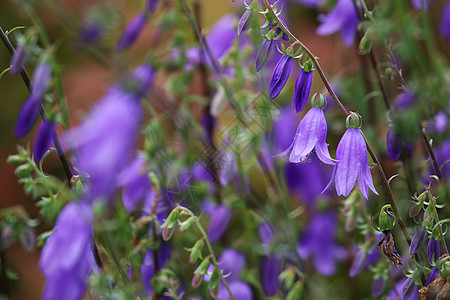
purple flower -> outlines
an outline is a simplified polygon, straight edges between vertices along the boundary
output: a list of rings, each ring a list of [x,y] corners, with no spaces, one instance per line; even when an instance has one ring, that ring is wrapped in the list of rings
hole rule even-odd
[[[202,127],[204,131],[205,137],[207,143],[212,143],[213,139],[213,135],[214,129],[216,122],[216,120],[213,115],[211,115],[209,107],[206,107],[201,118],[200,122]]]
[[[345,258],[345,250],[341,247],[335,244],[335,231],[337,223],[335,215],[331,211],[314,216],[310,222],[297,247],[297,252],[301,258],[308,258],[313,256],[313,262],[317,272],[325,276],[329,276],[333,275],[336,269],[336,260],[341,260]]]
[[[233,295],[236,300],[238,299],[253,300],[253,295],[251,289],[248,284],[242,281],[238,280],[235,280],[228,283],[231,291]],[[221,284],[219,294],[217,298],[219,300],[231,300],[231,296],[230,298],[228,291],[225,288],[221,282]]]
[[[450,156],[450,140],[447,139],[440,145],[434,149],[437,162],[440,167],[443,178],[446,183],[450,178],[450,162],[449,164]],[[433,173],[435,172],[433,167]]]
[[[163,243],[160,250],[151,250],[147,249],[146,256],[145,254],[144,260],[141,266],[142,281],[145,291],[147,295],[151,295],[152,291],[154,290],[152,284],[151,286],[151,281],[154,276],[156,272],[156,262],[160,270],[164,265],[170,258],[170,251],[169,244]],[[157,263],[155,260],[155,251],[157,251]]]
[[[93,44],[99,41],[100,38],[104,29],[100,22],[95,21],[91,20],[92,21],[87,21],[83,24],[79,30],[78,39],[78,41],[82,44]]]
[[[300,122],[296,134],[292,143],[287,150],[276,156],[284,156],[290,152],[289,162],[295,163],[304,162],[306,158],[314,148],[318,158],[324,163],[334,165],[333,159],[330,156],[328,149],[328,145],[326,142],[327,126],[324,114],[322,109],[318,107],[312,107]]]
[[[159,0],[147,0],[145,9],[147,13],[154,13],[156,10],[156,8],[159,2]]]
[[[378,298],[383,293],[385,286],[386,281],[385,280],[383,277],[379,277],[375,279],[374,279],[372,283],[372,285],[371,294],[372,298]]]
[[[279,289],[280,284],[278,277],[281,271],[281,260],[277,256],[273,255],[268,255],[270,256],[263,257],[261,263],[260,273],[261,283],[265,296],[271,297],[275,296]]]
[[[350,277],[353,277],[362,272],[366,266],[367,260],[367,252],[362,250],[363,249],[359,248],[358,249],[356,253],[352,264],[349,273]]]
[[[434,281],[439,274],[440,273],[438,268],[437,267],[433,267],[428,275],[424,286],[426,287],[427,286]]]
[[[237,19],[235,15],[229,14],[223,17],[217,21],[214,25],[212,29],[205,39],[215,59],[220,59],[231,47],[233,43],[236,38],[235,20]],[[209,58],[205,55],[207,63],[211,65]]]
[[[39,162],[45,153],[49,148],[53,137],[55,133],[55,130],[56,126],[53,122],[49,121],[42,120],[41,124],[40,125],[34,142],[33,149],[34,159]]]
[[[30,131],[38,116],[41,108],[41,102],[44,95],[46,91],[51,78],[51,69],[49,65],[45,62],[41,62],[36,68],[33,77],[33,82],[30,95],[25,102],[21,109],[16,123],[15,134],[16,137],[19,138],[23,136]]]
[[[12,74],[16,75],[21,72],[24,66],[27,62],[29,58],[29,54],[25,47],[25,45],[21,44],[16,49],[16,50],[13,55],[10,62],[11,68],[10,70]]]
[[[292,142],[292,138],[295,134],[298,126],[298,119],[296,114],[288,107],[284,107],[281,111],[279,117],[274,121],[273,126],[273,135],[275,142],[277,152],[281,152],[290,146]]]
[[[92,221],[93,217],[92,213],[87,205],[81,202],[72,203],[66,205],[57,219],[53,233],[44,245],[40,258],[39,265],[46,279],[46,282],[42,299],[60,299],[77,300],[82,299],[86,286],[88,277],[94,266],[94,263],[91,246],[92,234]]]
[[[429,239],[427,247],[427,254],[429,262],[431,263],[435,262],[439,259],[440,255],[440,246],[439,241],[432,237],[432,238]]]
[[[402,295],[403,299],[410,299],[414,292],[416,292],[417,288],[417,287],[414,282],[414,279],[412,278],[407,278],[403,285],[402,290]]]
[[[405,145],[408,155],[410,156],[412,152],[412,148],[411,144],[404,139],[400,134],[393,132],[395,131],[391,128],[388,132],[386,140],[386,142],[388,153],[392,160],[398,160],[400,156],[402,148],[403,143],[405,143]]]
[[[409,250],[410,254],[412,255],[418,252],[424,243],[426,239],[427,231],[427,229],[421,226],[420,226],[412,238]]]
[[[398,112],[402,112],[402,111],[410,108],[415,105],[416,101],[416,97],[410,90],[406,89],[402,91],[396,96],[396,97],[393,104],[393,110],[394,110]]]
[[[116,45],[116,50],[119,51],[125,50],[129,48],[135,41],[138,37],[144,28],[147,21],[147,15],[143,13],[140,13],[133,18],[127,26],[125,30],[121,36],[120,37]]]
[[[240,36],[242,34],[244,34],[249,30],[251,23],[252,10],[251,9],[247,9],[242,16],[239,22],[238,28],[237,31],[238,36]]]
[[[334,9],[327,15],[322,15],[320,20],[322,23],[316,30],[317,34],[322,35],[329,35],[341,30],[341,34],[344,44],[348,47],[353,45],[357,30],[359,19],[352,0],[339,0]]]
[[[270,99],[272,100],[276,98],[280,94],[286,83],[289,77],[290,73],[292,57],[287,55],[283,55],[275,67],[272,76],[269,89]]]
[[[407,280],[405,279],[403,279],[395,284],[395,287],[388,293],[387,298],[390,300],[396,300],[400,299],[399,296],[399,295],[403,295],[402,290],[402,288]],[[418,295],[418,291],[419,290],[415,289],[411,292],[414,292],[407,298],[403,297],[402,299],[407,300],[417,300],[419,299]]]
[[[355,113],[351,113],[347,118],[347,129],[340,141],[337,148],[336,155],[336,159],[337,161],[333,171],[332,177],[325,190],[335,181],[335,185],[337,194],[346,197],[349,195],[355,184],[357,177],[358,179],[358,184],[361,192],[366,199],[368,199],[368,188],[378,195],[373,184],[370,168],[367,163],[367,151],[366,144],[359,128],[359,119]]]
[[[311,71],[308,72],[302,69],[299,74],[296,80],[294,89],[293,102],[293,109],[296,113],[300,113],[306,105],[308,101],[312,84],[313,72]]]
[[[259,48],[256,56],[255,63],[255,69],[258,73],[262,68],[264,68],[267,63],[269,59],[272,55],[274,51],[275,44],[274,40],[270,39],[271,40],[265,39],[264,39]]]
[[[297,2],[306,7],[316,7],[322,4],[323,2],[323,0],[295,0],[293,1]]]
[[[427,11],[429,6],[430,2],[434,2],[433,1],[427,0],[411,0],[411,3],[413,7],[417,10],[422,10]]]
[[[261,241],[264,245],[268,245],[273,241],[274,237],[274,233],[272,228],[270,224],[265,222],[262,222],[258,227],[258,231]]]
[[[208,236],[211,242],[214,242],[220,239],[221,236],[223,235],[227,228],[232,216],[232,210],[225,205],[218,205],[214,210],[211,216],[211,220],[208,232]]]
[[[450,1],[447,1],[444,6],[442,10],[441,20],[440,21],[439,28],[439,32],[443,39],[447,41],[447,43],[450,43]]]

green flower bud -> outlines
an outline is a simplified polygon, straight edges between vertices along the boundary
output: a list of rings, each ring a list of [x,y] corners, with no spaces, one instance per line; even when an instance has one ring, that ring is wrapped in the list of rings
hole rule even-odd
[[[20,178],[28,177],[31,173],[33,168],[32,168],[31,164],[25,164],[18,166],[15,171],[15,174]]]
[[[324,95],[320,93],[316,93],[312,96],[311,101],[312,108],[313,107],[317,107],[323,109],[324,109],[325,105],[326,105],[326,101]]]
[[[215,267],[212,273],[210,280],[208,284],[208,288],[211,290],[214,290],[218,285],[219,287],[220,275],[220,271],[218,267]]]
[[[10,155],[7,160],[8,163],[13,164],[21,164],[26,162],[26,157],[25,157],[21,155]]]
[[[392,229],[394,226],[394,221],[391,214],[386,210],[392,206],[390,205],[386,205],[381,208],[381,209],[378,221],[379,221],[379,228],[381,231],[392,230]],[[388,215],[389,213],[389,217]]]
[[[195,275],[199,275],[203,276],[207,271],[209,267],[210,261],[210,256],[206,257],[196,269],[194,272]]]
[[[199,239],[190,250],[191,251],[189,259],[190,263],[195,263],[200,257],[201,259],[201,251],[204,245],[204,241],[203,239]]]
[[[367,30],[361,40],[358,47],[358,53],[361,55],[363,55],[370,52],[371,50],[372,45],[372,41],[370,37],[370,30]]]
[[[354,112],[349,112],[351,113],[347,116],[346,123],[346,127],[349,128],[361,128],[362,124],[362,118],[359,114]]]
[[[193,276],[192,283],[193,288],[196,288],[200,286],[203,281],[203,275],[200,275],[196,274]]]
[[[194,222],[195,224],[196,218],[197,217],[193,216],[191,217],[190,217],[186,220],[185,221],[180,223],[179,226],[180,224],[180,230],[183,232],[187,231]]]
[[[292,300],[301,299],[301,295],[303,290],[303,282],[297,281],[290,291],[289,292],[286,298],[286,300]]]
[[[178,208],[175,208],[170,214],[161,227],[162,228],[166,228],[166,227],[170,229],[173,228],[178,220],[179,216],[179,212]]]
[[[163,227],[162,234],[163,240],[166,241],[170,240],[170,239],[172,236],[175,230],[175,227],[170,228],[166,227],[164,229]]]
[[[220,285],[218,285],[214,288],[210,288],[209,291],[212,298],[215,299],[218,297],[220,290]]]

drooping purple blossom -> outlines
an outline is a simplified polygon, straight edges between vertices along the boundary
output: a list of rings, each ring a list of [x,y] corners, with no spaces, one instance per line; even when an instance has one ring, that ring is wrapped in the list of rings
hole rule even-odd
[[[383,277],[379,277],[375,279],[373,279],[372,283],[371,294],[372,298],[378,298],[383,293],[385,286],[386,282],[384,278]]]
[[[405,299],[410,299],[412,296],[418,289],[414,282],[414,278],[410,278],[412,277],[406,279],[402,287],[402,298]]]
[[[211,219],[208,231],[208,236],[211,242],[214,242],[220,239],[225,232],[231,219],[232,215],[232,210],[228,206],[224,205],[218,205],[214,210],[211,216]]]
[[[325,276],[332,276],[336,270],[336,260],[343,260],[346,256],[345,250],[341,247],[335,244],[335,239],[336,225],[337,223],[335,215],[331,212],[327,212],[315,215],[308,225],[307,229],[302,236],[297,247],[297,251],[300,257],[305,259],[312,256],[313,262],[317,272]]]
[[[393,289],[391,289],[387,296],[387,299],[392,300],[398,300],[403,295],[402,291],[402,287],[403,287],[406,281],[406,279],[404,279],[396,283]],[[403,297],[402,299],[407,300],[417,300],[419,299],[418,294],[418,288],[414,289],[412,294],[407,298]]]
[[[264,39],[259,48],[256,56],[255,63],[255,70],[258,72],[263,68],[265,67],[268,61],[272,55],[274,51],[275,45],[276,44],[274,40],[270,39]]]
[[[148,0],[146,1],[146,5],[145,9],[147,13],[154,13],[156,10],[157,6],[159,2],[159,0]]]
[[[286,83],[289,77],[291,67],[292,57],[288,55],[282,55],[273,72],[272,77],[269,88],[269,98],[272,100],[276,98],[280,94]]]
[[[386,139],[386,142],[388,153],[392,160],[398,160],[401,154],[401,152],[403,144],[405,145],[408,155],[411,156],[412,151],[412,147],[410,143],[403,138],[402,135],[397,133],[391,128],[388,132]]]
[[[350,277],[353,277],[357,275],[367,268],[368,266],[376,263],[380,257],[380,255],[379,251],[377,247],[374,247],[369,253],[367,250],[363,249],[359,246],[354,257],[349,273]]]
[[[426,287],[436,279],[436,278],[439,274],[440,273],[438,268],[437,267],[433,267],[428,275],[424,286]]]
[[[393,104],[393,110],[394,110],[401,113],[402,110],[410,109],[413,105],[414,106],[417,101],[415,94],[413,94],[410,90],[406,89],[400,92],[396,97]]]
[[[156,273],[156,264],[158,267],[158,269],[162,269],[165,263],[169,260],[170,256],[170,248],[168,243],[163,243],[160,249],[155,250],[151,250],[147,249],[147,251],[140,269],[141,269],[141,274],[142,281],[146,294],[150,296],[154,289],[150,282]],[[157,255],[157,261],[155,261],[155,251]]]
[[[11,67],[10,72],[15,75],[19,74],[23,69],[24,66],[27,62],[29,58],[29,54],[25,46],[26,45],[20,44],[16,49],[11,59],[10,63]]]
[[[229,14],[223,17],[216,22],[213,26],[209,34],[205,38],[208,45],[214,58],[219,59],[226,54],[233,44],[236,38],[235,20],[237,19],[235,15]],[[205,56],[207,63],[211,65],[211,63],[207,55]]]
[[[306,158],[314,148],[318,157],[323,163],[333,165],[334,161],[330,156],[328,149],[328,145],[326,142],[327,126],[324,114],[322,108],[316,107],[312,107],[300,122],[296,134],[292,143],[286,150],[277,156],[285,156],[290,152],[289,162],[296,163],[304,162]]]
[[[439,241],[432,237],[432,238],[429,239],[427,247],[427,256],[430,263],[436,262],[439,259],[440,255],[440,246]]]
[[[249,30],[251,23],[252,10],[251,9],[247,9],[242,16],[239,22],[237,32],[238,36],[239,36],[246,33]]]
[[[55,133],[55,130],[56,126],[53,122],[44,120],[43,119],[39,127],[33,146],[33,151],[34,159],[39,162],[45,153],[49,148],[51,144],[52,139]]]
[[[446,43],[450,43],[450,1],[447,1],[444,5],[441,16],[439,27],[439,32],[442,38],[448,42]]]
[[[15,136],[19,138],[23,136],[30,131],[36,120],[39,114],[41,107],[42,99],[48,87],[51,77],[51,69],[47,62],[41,62],[37,66],[33,75],[33,82],[30,95],[25,102],[20,110],[16,124],[15,132]]]
[[[290,146],[292,142],[292,138],[295,134],[298,126],[298,118],[296,114],[290,108],[286,106],[281,109],[279,117],[274,121],[273,126],[273,136],[276,149],[278,153],[283,151]]]
[[[294,88],[293,103],[293,110],[297,113],[302,112],[308,101],[312,84],[313,75],[313,71],[308,72],[303,69],[301,69],[299,74],[296,80]]]
[[[431,0],[410,0],[411,3],[413,7],[417,10],[422,10],[427,11],[431,2],[434,2]]]
[[[44,245],[39,263],[39,265],[46,279],[46,282],[42,298],[46,300],[60,299],[77,300],[82,299],[84,293],[86,288],[88,276],[95,266],[91,248],[92,234],[92,226],[93,216],[88,205],[79,201],[78,203],[69,203],[64,208],[57,219],[53,233]]]
[[[354,4],[352,0],[339,0],[338,2],[332,11],[326,15],[322,15],[320,20],[322,23],[316,30],[317,34],[322,35],[329,35],[340,31],[344,44],[348,47],[352,46],[354,42],[357,30],[359,19]]]
[[[206,107],[201,118],[200,122],[204,131],[205,137],[207,143],[212,143],[213,139],[213,134],[216,121],[215,117],[210,113],[210,109],[207,108],[209,107]]]
[[[258,226],[258,231],[261,242],[265,245],[269,245],[273,240],[274,238],[274,232],[271,225],[265,221]]]
[[[272,297],[276,295],[279,289],[280,285],[278,277],[281,271],[281,262],[280,258],[276,255],[270,255],[263,257],[261,262],[260,271],[261,285],[265,295],[269,297]]]
[[[147,21],[147,15],[143,13],[140,13],[134,17],[127,26],[125,30],[122,34],[117,42],[116,46],[116,50],[119,51],[125,50],[127,49],[133,44],[140,34],[145,26]]]
[[[347,119],[347,129],[340,141],[337,148],[336,155],[336,162],[331,179],[327,186],[324,190],[328,189],[334,180],[337,194],[346,197],[349,195],[353,188],[357,179],[360,190],[364,197],[368,200],[368,188],[378,195],[373,184],[370,168],[367,163],[367,146],[359,128],[359,120],[355,113],[351,113]],[[352,124],[352,122],[356,122],[357,124]]]
[[[437,162],[440,168],[441,173],[445,182],[448,182],[450,179],[450,140],[448,139],[434,149]],[[435,172],[434,167],[432,173],[434,174]]]

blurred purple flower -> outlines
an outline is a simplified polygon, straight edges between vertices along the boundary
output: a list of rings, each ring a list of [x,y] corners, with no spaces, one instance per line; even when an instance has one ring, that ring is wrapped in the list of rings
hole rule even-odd
[[[415,105],[417,98],[410,90],[406,89],[402,91],[396,96],[396,97],[393,104],[393,110],[400,112],[404,110],[408,109]]]
[[[238,280],[234,280],[230,282],[229,281],[229,286],[232,293],[234,297],[234,299],[238,300],[253,300],[253,295],[251,289],[248,284],[242,281]],[[225,288],[221,282],[221,285],[219,293],[217,300],[231,300],[231,296],[230,298],[228,291]]]
[[[403,143],[405,143],[405,145],[408,155],[411,156],[412,151],[412,147],[410,143],[403,138],[400,134],[395,133],[393,129],[391,128],[390,128],[387,135],[386,140],[386,142],[388,153],[392,160],[398,160],[400,156],[402,148]]]
[[[290,152],[289,162],[296,163],[304,162],[314,148],[315,152],[320,160],[324,163],[333,165],[334,161],[330,156],[328,149],[328,144],[326,143],[327,125],[323,111],[323,109],[318,107],[312,107],[299,123],[297,131],[292,144],[283,152],[277,155],[279,157],[287,155]]]
[[[218,205],[214,210],[212,214],[208,232],[208,236],[211,242],[214,242],[220,239],[225,232],[231,219],[232,215],[232,210],[225,205]]]
[[[442,8],[442,13],[439,26],[439,32],[443,39],[447,41],[447,43],[450,43],[450,1],[447,1],[444,5],[443,10]]]
[[[52,139],[55,133],[55,130],[56,126],[53,122],[49,121],[42,120],[41,124],[40,124],[33,146],[33,151],[34,159],[38,162],[40,161],[43,156],[49,148],[51,144]]]
[[[144,260],[141,266],[142,281],[144,288],[145,292],[150,296],[154,290],[152,284],[151,286],[151,281],[153,277],[156,273],[156,263],[157,263],[159,269],[163,268],[165,263],[170,259],[170,248],[168,243],[162,243],[161,248],[156,250],[151,250],[147,249],[146,256],[145,254]],[[157,251],[157,262],[155,260],[155,251]]]
[[[22,107],[19,113],[16,124],[15,133],[16,138],[20,138],[30,131],[36,120],[39,114],[41,107],[41,102],[44,95],[46,91],[51,78],[51,69],[49,65],[45,62],[40,62],[36,68],[33,75],[33,82],[30,95],[25,102]]]
[[[215,59],[219,59],[230,49],[236,38],[235,20],[238,18],[233,14],[229,14],[224,16],[215,23],[212,28],[210,32],[205,39]],[[207,56],[205,55],[208,64],[212,64],[211,63]]]
[[[334,274],[336,270],[336,260],[343,260],[346,256],[345,249],[335,244],[335,234],[337,223],[335,215],[331,212],[325,212],[314,216],[301,238],[297,247],[297,251],[300,257],[305,259],[313,256],[313,262],[317,272],[325,276],[330,276]]]
[[[238,25],[237,32],[238,36],[239,36],[246,33],[249,30],[251,23],[252,10],[250,9],[246,9],[240,20]]]
[[[386,281],[385,281],[383,277],[378,277],[380,278],[373,279],[372,284],[371,294],[372,298],[378,298],[383,293],[385,286]]]
[[[79,42],[83,44],[93,44],[98,42],[101,36],[103,31],[103,27],[102,26],[99,22],[91,21],[87,21],[86,23],[82,24],[79,30],[78,39]]]
[[[372,177],[368,164],[366,144],[359,128],[348,128],[339,142],[336,153],[336,159],[337,161],[333,171],[332,177],[325,190],[329,188],[334,180],[337,194],[346,197],[349,195],[355,184],[357,177],[358,179],[358,184],[361,192],[366,199],[368,199],[368,188],[378,195],[373,184]]]
[[[303,69],[301,69],[299,74],[295,82],[294,92],[293,99],[293,110],[297,113],[302,112],[308,101],[312,85],[313,75],[313,71],[308,72]]]
[[[147,13],[154,13],[156,10],[157,6],[159,2],[159,0],[148,0],[146,1],[146,5],[145,9]]]
[[[85,203],[79,202],[73,202],[66,205],[60,214],[56,222],[53,233],[44,245],[40,258],[39,265],[46,279],[46,282],[42,298],[47,300],[58,299],[77,300],[82,299],[87,283],[88,277],[91,271],[95,266],[91,247],[93,214]]]
[[[268,245],[273,241],[274,237],[274,233],[272,228],[270,224],[266,222],[262,222],[258,227],[258,231],[261,241],[264,245]]]
[[[302,5],[306,7],[312,7],[310,8],[316,7],[322,4],[323,2],[323,0],[294,0],[292,1],[297,2]]]
[[[140,13],[134,17],[127,26],[125,30],[122,34],[117,42],[116,46],[116,50],[119,51],[125,50],[127,49],[133,44],[140,34],[145,26],[147,21],[147,15],[143,13]]]
[[[271,297],[275,296],[277,294],[280,285],[278,277],[281,271],[281,260],[275,255],[269,255],[262,258],[260,270],[261,285],[266,296]]]
[[[444,181],[447,182],[450,178],[450,139],[446,139],[442,144],[434,148],[436,159],[440,168]],[[435,172],[434,167],[432,173],[434,174]]]
[[[275,45],[276,44],[274,40],[272,40],[264,39],[259,48],[256,56],[255,63],[255,70],[258,72],[263,68],[265,67],[268,61],[272,55],[274,51]]]
[[[440,246],[439,241],[432,237],[432,238],[429,239],[427,247],[427,256],[430,263],[436,262],[439,259],[440,255]]]
[[[411,0],[411,3],[413,7],[417,10],[419,10],[423,9],[424,11],[428,11],[429,4],[435,1],[427,0]]]
[[[377,247],[375,247],[369,252],[366,251],[368,250],[364,250],[360,247],[359,246],[354,257],[354,259],[349,272],[350,277],[353,277],[357,275],[367,268],[368,266],[376,263],[380,257],[379,251]]]
[[[298,126],[298,117],[290,108],[286,106],[287,107],[283,107],[278,118],[274,121],[273,126],[273,134],[276,146],[276,150],[278,153],[283,151],[290,146],[292,142],[292,138],[295,134]]]
[[[283,55],[277,64],[273,72],[272,77],[269,88],[270,99],[272,100],[276,98],[280,94],[286,83],[289,77],[291,67],[292,57],[287,55]]]
[[[201,118],[201,119],[200,123],[204,131],[205,137],[207,143],[212,143],[213,141],[213,136],[214,128],[216,123],[216,119],[211,115],[209,107],[206,107]]]
[[[323,23],[316,29],[317,34],[322,35],[329,35],[341,30],[341,34],[344,44],[348,47],[352,46],[354,42],[358,26],[359,20],[354,4],[352,0],[339,0],[335,7],[331,12],[326,15],[321,15],[319,20]]]
[[[10,70],[12,74],[16,75],[20,73],[27,62],[29,58],[29,54],[27,50],[23,44],[20,44],[16,49],[11,59],[10,66],[11,64],[11,68]]]
[[[419,299],[418,294],[418,289],[413,290],[413,292],[408,298],[402,297],[404,298],[401,298],[403,294],[402,292],[402,288],[404,285],[406,281],[406,279],[403,279],[396,283],[393,289],[391,289],[387,296],[388,299],[391,300],[397,300],[401,299],[406,300],[417,300]]]

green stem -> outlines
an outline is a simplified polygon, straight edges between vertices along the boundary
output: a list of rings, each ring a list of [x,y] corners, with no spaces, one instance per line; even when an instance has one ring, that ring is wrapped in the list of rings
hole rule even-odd
[[[445,241],[443,232],[442,228],[442,224],[439,224],[439,232],[441,239],[441,243],[443,246],[445,254],[449,255],[448,249]],[[436,207],[434,207],[434,213],[435,217],[434,218],[436,223],[440,222],[439,221],[439,218],[438,213]],[[436,257],[435,259],[437,259]]]

